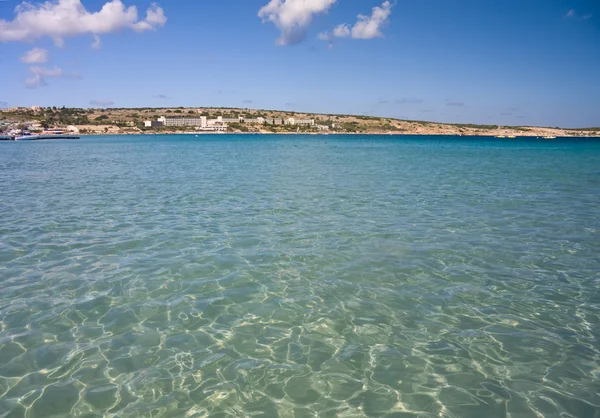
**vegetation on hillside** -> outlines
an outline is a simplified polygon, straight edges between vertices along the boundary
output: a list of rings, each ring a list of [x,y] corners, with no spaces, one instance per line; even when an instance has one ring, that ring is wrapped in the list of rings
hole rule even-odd
[[[195,127],[156,127],[148,128],[144,126],[144,120],[155,120],[162,116],[194,118],[204,116],[208,119],[214,119],[220,116],[226,119],[248,118],[285,119],[292,117],[299,119],[309,118],[315,120],[315,126],[308,126],[271,124],[229,123],[229,132],[316,133],[324,131],[335,133],[392,133],[482,135],[550,135],[561,136],[572,135],[583,136],[600,135],[600,128],[589,128],[560,130],[556,128],[544,128],[521,126],[507,126],[433,122],[429,121],[418,121],[362,115],[328,114],[313,114],[288,110],[248,109],[221,107],[186,108],[182,107],[158,108],[94,108],[90,109],[58,107],[48,107],[35,110],[24,108],[13,110],[0,110],[0,121],[10,121],[14,124],[34,122],[45,128],[57,127],[78,126],[82,129],[107,130],[109,126],[112,131],[129,132],[180,132],[193,131]],[[548,133],[548,130],[558,131]]]

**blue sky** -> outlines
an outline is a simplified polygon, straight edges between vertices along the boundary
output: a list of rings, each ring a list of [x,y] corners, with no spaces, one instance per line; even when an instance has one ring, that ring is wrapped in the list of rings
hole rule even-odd
[[[390,3],[379,0],[159,0],[154,4],[145,0],[56,0],[17,9],[18,0],[0,0],[0,67],[2,71],[0,107],[42,105],[89,107],[111,105],[117,107],[166,106],[217,106],[280,109],[316,112],[361,114],[448,122],[576,127],[600,126],[600,3],[596,0],[399,0]]]

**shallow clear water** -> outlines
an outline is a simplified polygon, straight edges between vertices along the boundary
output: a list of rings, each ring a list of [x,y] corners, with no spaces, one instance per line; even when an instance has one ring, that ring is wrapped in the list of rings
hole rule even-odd
[[[296,417],[591,417],[600,416],[600,140],[511,140],[353,136],[293,136],[167,136],[88,138],[78,141],[0,143],[0,416],[171,417],[233,416]]]

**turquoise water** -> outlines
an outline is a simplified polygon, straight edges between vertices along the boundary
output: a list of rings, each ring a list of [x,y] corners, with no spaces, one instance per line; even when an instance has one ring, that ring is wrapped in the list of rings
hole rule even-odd
[[[76,141],[0,143],[0,416],[5,417],[278,417],[600,417],[600,140],[512,140],[354,136],[216,136],[91,137]]]

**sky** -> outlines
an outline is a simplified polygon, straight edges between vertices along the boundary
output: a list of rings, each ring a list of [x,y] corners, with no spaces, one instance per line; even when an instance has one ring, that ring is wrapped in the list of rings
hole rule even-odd
[[[214,106],[382,116],[395,118],[464,123],[574,127],[600,126],[600,0],[171,0],[53,0],[23,3],[17,0],[0,0],[0,107],[27,106],[108,107],[193,107]]]

